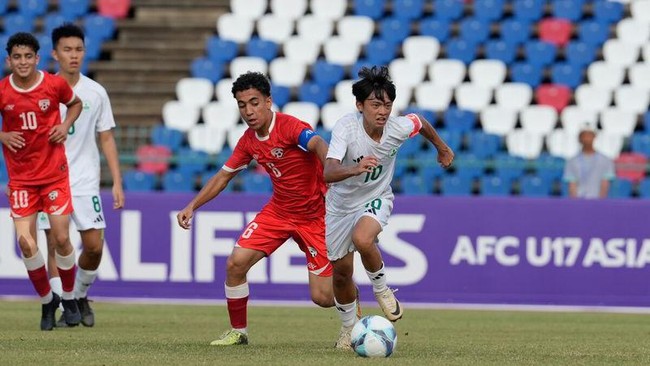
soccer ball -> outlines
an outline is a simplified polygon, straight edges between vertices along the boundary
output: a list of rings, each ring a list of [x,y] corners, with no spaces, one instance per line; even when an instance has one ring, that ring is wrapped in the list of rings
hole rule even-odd
[[[396,331],[392,323],[384,317],[371,315],[363,317],[356,323],[351,332],[351,340],[354,351],[359,355],[363,357],[388,357],[393,353],[397,342],[397,336]]]

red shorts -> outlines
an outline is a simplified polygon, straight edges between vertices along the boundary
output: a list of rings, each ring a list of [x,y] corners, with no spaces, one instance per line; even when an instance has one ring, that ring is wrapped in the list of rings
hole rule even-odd
[[[324,217],[313,219],[287,218],[282,216],[267,206],[250,222],[237,241],[237,246],[244,248],[262,251],[269,256],[290,238],[294,239],[306,257],[309,272],[319,276],[326,277],[332,276],[332,267],[328,259],[325,238],[325,226]]]
[[[9,203],[11,210],[11,216],[14,218],[26,217],[41,211],[47,214],[56,215],[67,215],[73,212],[73,208],[69,183],[69,179],[66,175],[65,179],[42,185],[22,185],[9,183]]]

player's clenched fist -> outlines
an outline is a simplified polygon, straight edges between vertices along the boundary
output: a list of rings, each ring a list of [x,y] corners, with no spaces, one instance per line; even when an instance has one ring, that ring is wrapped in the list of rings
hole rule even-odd
[[[25,140],[22,135],[22,132],[13,131],[11,132],[5,132],[7,133],[0,132],[0,142],[6,146],[10,151],[15,153],[19,149],[25,147]]]
[[[180,226],[185,229],[189,229],[191,225],[191,219],[193,216],[193,210],[191,207],[187,207],[177,214],[177,219],[179,226]]]

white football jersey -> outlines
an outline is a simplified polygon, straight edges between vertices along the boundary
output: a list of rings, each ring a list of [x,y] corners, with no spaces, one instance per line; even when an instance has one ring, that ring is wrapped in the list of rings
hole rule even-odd
[[[376,198],[393,199],[391,185],[398,150],[404,141],[418,133],[422,125],[420,119],[414,114],[396,117],[389,117],[380,142],[375,141],[369,137],[363,126],[363,121],[361,113],[350,113],[338,120],[333,129],[327,157],[339,160],[343,166],[355,165],[365,156],[375,156],[378,160],[378,166],[370,173],[365,173],[331,184],[326,197],[327,214],[343,215],[355,212],[364,207]]]
[[[81,100],[83,105],[82,112],[70,130],[65,144],[67,157],[69,166],[71,191],[73,196],[99,195],[100,181],[100,158],[96,133],[106,131],[116,127],[109,98],[105,89],[98,83],[82,74],[80,79],[73,88],[74,92]],[[60,104],[61,117],[64,118],[67,110],[66,105]]]

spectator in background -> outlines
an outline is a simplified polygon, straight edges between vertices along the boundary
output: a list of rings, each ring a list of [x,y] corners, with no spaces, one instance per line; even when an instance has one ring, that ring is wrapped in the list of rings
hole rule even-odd
[[[607,197],[609,190],[610,182],[615,176],[614,165],[612,160],[594,149],[594,142],[596,135],[593,125],[585,124],[580,131],[578,137],[579,141],[582,146],[581,152],[566,163],[563,180],[568,182],[569,196],[576,198],[586,198],[591,199]]]

